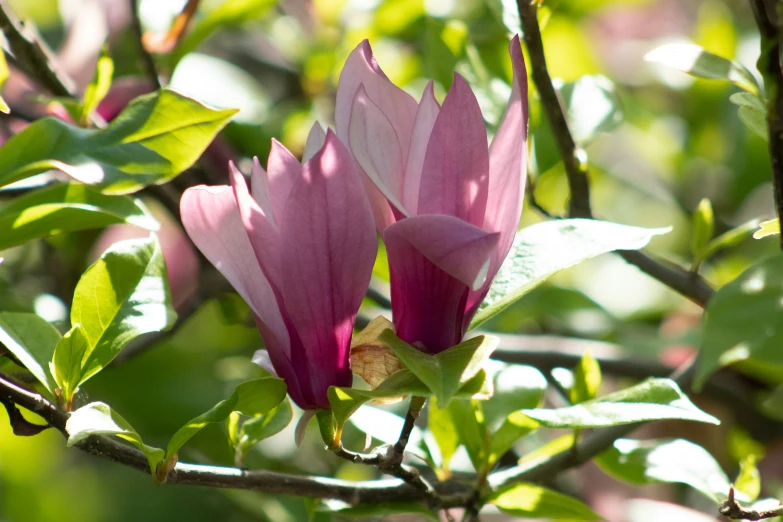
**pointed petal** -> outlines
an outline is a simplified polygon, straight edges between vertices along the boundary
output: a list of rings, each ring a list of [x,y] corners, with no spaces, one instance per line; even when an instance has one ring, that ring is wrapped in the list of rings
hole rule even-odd
[[[273,137],[267,165],[267,169],[271,198],[276,222],[280,224],[282,217],[283,210],[285,207],[294,179],[301,176],[302,166],[295,156],[283,145]]]
[[[349,127],[349,144],[355,160],[378,189],[395,208],[407,216],[401,201],[402,189],[403,161],[398,137],[391,123],[376,104],[368,98],[363,86],[360,86],[354,99]]]
[[[424,161],[419,192],[418,214],[442,214],[454,216],[479,227],[483,226],[484,216],[486,208],[489,171],[489,161],[486,130],[477,100],[464,78],[455,73],[454,83],[445,99],[431,133]]]
[[[465,284],[451,276],[439,268],[423,255],[402,236],[388,232],[396,225],[392,225],[384,235],[391,277],[391,285],[393,320],[397,328],[396,334],[406,342],[417,345],[425,351],[432,353],[437,353],[457,344],[461,341],[466,324],[464,318],[465,302],[469,289]]]
[[[332,131],[328,131],[324,146],[304,167],[302,176],[296,179],[281,221],[282,281],[281,289],[287,315],[307,354],[308,364],[314,369],[310,376],[315,397],[325,402],[327,388],[331,385],[350,385],[349,348],[354,319],[368,286],[377,247],[371,211],[349,153]]]
[[[528,116],[528,97],[527,74],[518,36],[514,36],[509,47],[513,72],[512,91],[507,108],[497,132],[490,147],[490,177],[484,229],[501,232],[501,238],[490,269],[490,279],[497,272],[510,248],[519,223],[521,213],[526,175]]]
[[[288,336],[272,289],[256,260],[253,250],[242,223],[233,192],[229,186],[210,187],[198,186],[186,190],[180,201],[182,221],[189,236],[204,255],[226,278],[252,309],[255,315],[265,324],[281,345],[288,344]]]
[[[403,193],[402,204],[412,216],[418,214],[418,207],[419,191],[424,160],[430,136],[440,110],[440,107],[434,96],[433,82],[430,81],[425,89],[417,111],[413,127],[410,146],[403,178]]]
[[[482,229],[453,217],[444,215],[422,215],[402,220],[387,228],[383,235],[384,241],[406,241],[436,266],[472,289],[478,289],[485,283],[490,260],[499,238],[499,234],[486,232]]]
[[[392,83],[381,70],[374,57],[369,43],[365,39],[352,52],[347,59],[340,76],[337,91],[335,111],[335,122],[337,135],[344,144],[348,143],[348,132],[351,115],[351,106],[359,86],[363,84],[368,96],[388,118],[399,137],[402,156],[407,158],[410,135],[418,104],[411,96]]]
[[[323,129],[318,121],[316,121],[311,128],[307,138],[301,163],[303,164],[310,160],[315,153],[323,146],[326,135]]]
[[[276,225],[273,207],[271,199],[268,177],[266,172],[261,166],[258,158],[254,156],[251,174],[251,192],[252,196],[255,201],[272,223]],[[229,162],[229,169],[232,176],[234,172],[238,170],[235,166],[233,162]]]
[[[256,262],[261,268],[265,276],[270,283],[273,289],[278,289],[280,284],[280,258],[279,235],[277,227],[268,219],[263,210],[250,195],[244,177],[232,163],[230,163],[230,179],[241,219],[244,228],[254,251]]]

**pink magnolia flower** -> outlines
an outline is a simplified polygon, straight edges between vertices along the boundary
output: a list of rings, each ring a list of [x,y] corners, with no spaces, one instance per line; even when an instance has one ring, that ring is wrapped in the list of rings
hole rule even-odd
[[[509,102],[491,146],[477,100],[464,78],[457,73],[442,106],[435,100],[432,81],[427,86],[419,103],[391,82],[379,67],[366,40],[350,54],[339,79],[335,112],[337,134],[350,149],[363,174],[363,181],[373,208],[376,225],[386,244],[391,276],[393,318],[399,337],[430,352],[439,352],[460,342],[511,246],[519,222],[525,178],[528,110],[526,71],[518,37],[513,38],[509,49],[514,77]]]
[[[308,139],[303,166],[280,142],[273,140],[266,173],[256,159],[252,168],[250,192],[241,173],[231,164],[231,186],[199,186],[186,190],[181,201],[181,214],[186,230],[196,245],[229,281],[252,309],[275,371],[286,381],[291,398],[304,409],[328,408],[327,391],[329,386],[350,386],[352,379],[349,360],[350,343],[355,316],[368,286],[377,246],[371,211],[347,149],[331,131],[325,135],[317,123]]]

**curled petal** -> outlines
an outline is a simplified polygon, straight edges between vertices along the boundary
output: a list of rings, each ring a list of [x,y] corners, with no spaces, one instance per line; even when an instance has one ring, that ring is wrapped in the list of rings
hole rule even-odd
[[[360,86],[354,99],[349,128],[349,140],[351,151],[356,161],[377,188],[398,211],[407,215],[401,201],[402,189],[403,161],[398,136],[389,120],[375,103],[368,98],[363,86]]]
[[[241,220],[233,192],[229,186],[210,187],[198,186],[186,190],[182,197],[180,205],[183,225],[193,242],[210,262],[221,272],[248,304],[258,318],[267,328],[280,346],[288,346],[288,336],[273,290],[255,259],[255,255]]]
[[[419,192],[418,214],[442,214],[454,216],[482,228],[487,202],[489,163],[486,129],[477,100],[464,78],[455,73],[454,82],[444,101],[431,132],[424,161]]]
[[[386,229],[383,236],[385,242],[407,242],[432,263],[473,290],[480,288],[486,280],[490,259],[499,238],[499,233],[489,233],[477,227],[453,217],[444,215],[423,215],[402,220]]]
[[[522,206],[524,186],[526,179],[526,161],[527,153],[526,144],[528,128],[528,99],[527,76],[524,60],[520,47],[519,36],[514,36],[509,47],[513,72],[512,92],[503,118],[489,150],[490,158],[490,171],[487,207],[484,229],[500,232],[501,236],[490,270],[490,279],[496,273],[510,249],[515,234],[518,227]]]
[[[432,130],[440,110],[440,107],[434,96],[433,82],[431,80],[425,89],[417,111],[412,131],[411,141],[403,178],[403,205],[412,216],[418,214],[418,203],[423,164],[428,144]]]

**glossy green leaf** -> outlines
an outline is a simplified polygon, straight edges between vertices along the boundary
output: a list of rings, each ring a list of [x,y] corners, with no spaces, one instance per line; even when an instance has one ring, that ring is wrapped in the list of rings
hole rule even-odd
[[[756,459],[754,455],[749,455],[740,461],[740,470],[738,475],[734,482],[735,489],[745,495],[749,502],[755,502],[758,498],[761,491],[761,477],[756,465]]]
[[[140,201],[124,196],[108,196],[89,186],[75,183],[60,184],[34,191],[14,199],[8,204],[0,208],[0,230],[4,231],[0,238],[0,250],[22,244],[33,239],[41,238],[61,233],[96,228],[101,228],[112,224],[127,223],[149,230],[155,231],[159,229],[159,225]]]
[[[11,138],[0,150],[0,187],[50,169],[58,169],[82,182],[100,184],[104,193],[115,194],[133,193],[148,185],[165,183],[193,164],[236,111],[232,110],[214,110],[171,90],[165,89],[136,98],[104,129],[92,130],[75,127],[55,118],[39,119]]]
[[[751,235],[759,226],[759,219],[753,219],[727,231],[712,240],[707,245],[704,254],[704,259],[708,258],[720,250],[736,246]]]
[[[648,229],[586,219],[566,219],[543,222],[527,227],[517,233],[509,254],[495,277],[487,295],[470,325],[470,329],[474,329],[506,308],[555,273],[598,255],[615,250],[632,250],[644,247],[653,236],[667,233],[670,229]]]
[[[598,399],[567,407],[552,409],[525,409],[524,413],[549,428],[563,428],[576,429],[606,427],[637,422],[672,419],[697,421],[713,424],[719,424],[718,420],[698,409],[680,389],[673,380],[656,378],[647,380],[634,386],[608,395]]]
[[[599,133],[611,131],[621,124],[623,119],[622,103],[611,80],[601,75],[588,75],[580,78],[575,82],[560,85],[558,89],[562,102],[565,106],[570,130],[575,141],[582,146],[589,144]]]
[[[714,231],[714,216],[711,203],[708,198],[703,198],[699,204],[692,217],[691,251],[693,258],[693,269],[697,269],[704,258],[706,253],[707,246],[713,235]]]
[[[392,330],[386,330],[378,337],[382,342],[391,348],[402,364],[428,387],[441,405],[445,407],[461,387],[475,377],[498,344],[498,339],[491,336],[478,336],[434,355],[427,354],[399,339]]]
[[[244,453],[255,444],[280,432],[289,425],[293,417],[293,410],[288,400],[283,400],[280,404],[268,412],[245,421],[242,425],[237,436],[237,442],[238,446]]]
[[[521,412],[514,412],[508,416],[499,429],[492,434],[489,448],[488,463],[490,467],[494,466],[505,453],[510,450],[516,441],[534,431],[540,426],[538,422],[525,415]]]
[[[546,378],[539,370],[531,366],[512,364],[508,364],[493,376],[494,392],[491,401],[483,402],[482,407],[489,430],[495,430],[505,421],[507,416],[519,410],[537,408],[542,400],[548,384]]]
[[[52,374],[65,400],[69,403],[81,382],[82,372],[82,365],[85,355],[90,351],[90,344],[82,327],[78,324],[74,324],[70,331],[65,334],[56,346],[51,363]]]
[[[570,398],[572,404],[579,404],[593,399],[597,396],[602,377],[600,367],[595,358],[593,358],[589,350],[586,350],[579,363],[574,370],[573,375],[573,385],[570,390]]]
[[[18,312],[0,312],[0,345],[4,346],[23,366],[29,370],[50,393],[54,393],[55,385],[49,370],[49,363],[52,359],[57,344],[61,337],[59,332],[48,322],[35,314]]]
[[[437,403],[437,399],[432,398],[428,405],[428,416],[427,427],[434,437],[440,452],[440,468],[445,471],[449,470],[452,457],[460,446],[460,442],[457,427],[448,408],[440,408]]]
[[[236,407],[238,398],[235,392],[230,398],[222,401],[206,412],[192,419],[177,430],[168,442],[165,454],[167,460],[173,457],[185,443],[210,423],[224,422]]]
[[[489,456],[489,436],[482,410],[481,405],[478,401],[466,400],[454,400],[446,408],[451,416],[452,422],[457,431],[459,441],[465,448],[475,469],[479,474],[484,475],[490,470],[488,462]]]
[[[164,260],[157,237],[122,241],[114,244],[83,274],[76,287],[71,312],[71,324],[80,324],[90,344],[89,349],[82,362],[82,374],[78,384],[84,381],[107,365],[130,341],[143,334],[166,330],[172,326],[176,318],[171,302]]]
[[[780,230],[779,217],[771,220],[765,221],[759,224],[759,230],[754,233],[753,236],[756,240],[762,238],[772,235],[780,235]]]
[[[108,94],[111,84],[114,71],[114,63],[108,53],[108,44],[102,48],[102,49],[97,61],[95,74],[92,80],[85,89],[83,97],[81,120],[83,124],[87,123],[90,117],[97,108],[104,97]]]
[[[707,304],[699,362],[694,381],[694,389],[700,389],[711,374],[723,366],[741,362],[746,362],[772,368],[783,364],[783,352],[780,348],[783,341],[783,309],[780,305],[783,300],[783,255],[778,254],[750,267],[733,281],[717,291]]]
[[[715,502],[719,502],[725,499],[730,487],[730,482],[720,465],[710,453],[700,446],[682,439],[641,441],[629,439],[620,439],[614,442],[614,446],[597,457],[596,461],[603,470],[616,478],[638,485],[653,483],[680,483],[689,485]],[[748,499],[741,494],[737,498],[744,501]]]
[[[738,117],[751,131],[768,141],[767,109],[764,101],[754,94],[748,93],[736,93],[728,98],[733,103],[739,106],[738,111]]]
[[[520,483],[504,488],[488,497],[485,502],[493,504],[506,513],[517,517],[559,520],[578,520],[591,521],[602,520],[601,516],[595,513],[587,506],[578,500],[534,484]]]
[[[701,78],[726,80],[730,81],[747,92],[758,94],[761,90],[754,76],[741,64],[713,54],[694,44],[682,43],[672,43],[663,45],[651,51],[645,56],[645,60],[674,68],[693,76]]]
[[[153,476],[158,465],[162,462],[164,455],[164,450],[144,444],[142,438],[126,420],[106,404],[99,402],[93,402],[71,413],[66,425],[68,436],[67,446],[72,446],[92,435],[107,435],[116,436],[131,443],[144,453],[148,460]]]

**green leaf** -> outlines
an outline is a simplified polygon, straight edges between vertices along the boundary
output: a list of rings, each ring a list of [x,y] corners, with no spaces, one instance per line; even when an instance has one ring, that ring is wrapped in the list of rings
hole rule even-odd
[[[514,412],[508,416],[504,422],[496,432],[492,434],[489,450],[488,463],[490,467],[494,466],[505,453],[510,450],[516,441],[534,431],[540,426],[538,422],[525,415],[521,412]]]
[[[112,224],[127,223],[149,230],[155,231],[159,229],[159,225],[140,201],[124,196],[106,196],[96,189],[82,184],[71,183],[55,185],[31,192],[15,199],[0,209],[0,230],[4,231],[0,239],[0,250],[22,244],[28,241],[61,233],[96,228],[101,228]]]
[[[644,247],[653,236],[666,233],[671,229],[648,229],[586,219],[566,219],[543,222],[527,227],[517,233],[509,254],[495,277],[486,297],[472,321],[469,329],[474,329],[499,313],[555,273],[598,255],[615,250],[632,250]]]
[[[8,78],[10,73],[5,56],[4,52],[0,54],[0,88],[2,88]],[[10,109],[4,99],[0,96],[0,112],[6,114],[10,114]]]
[[[108,45],[105,45],[102,49],[96,65],[96,69],[95,76],[85,89],[83,99],[81,118],[82,124],[86,124],[92,114],[97,108],[104,97],[108,94],[111,84],[114,71],[114,64],[108,53]]]
[[[443,407],[447,406],[449,402],[460,388],[476,376],[499,342],[497,338],[490,336],[478,336],[434,355],[429,355],[399,339],[392,330],[385,330],[379,337],[380,341],[390,347],[403,365],[429,388]]]
[[[762,222],[759,225],[759,230],[754,233],[753,236],[756,240],[762,238],[772,235],[780,235],[780,230],[779,217],[774,219]]]
[[[700,446],[682,439],[641,441],[629,439],[618,439],[611,448],[598,456],[595,461],[605,472],[617,478],[636,485],[655,483],[678,483],[687,484],[717,503],[725,499],[730,487],[730,482],[720,465],[710,453]],[[744,501],[749,500],[741,494],[737,498]]]
[[[57,344],[61,337],[56,328],[42,318],[34,314],[18,312],[0,312],[0,342],[23,366],[29,370],[50,393],[54,393],[55,383],[49,371],[49,363],[52,359]]]
[[[166,330],[172,326],[176,318],[171,302],[164,260],[157,237],[122,241],[114,244],[83,274],[76,287],[71,313],[72,325],[80,324],[89,342],[90,347],[82,362],[82,373],[77,386],[105,367],[130,341],[143,334]]]
[[[56,382],[68,404],[75,393],[81,381],[82,373],[82,365],[85,355],[89,352],[90,344],[82,327],[78,324],[74,324],[70,331],[65,334],[56,346],[51,363],[51,370]]]
[[[598,363],[592,356],[588,348],[585,352],[579,363],[574,370],[573,374],[574,382],[570,390],[570,399],[572,404],[579,404],[594,399],[597,395],[602,379],[600,367]]]
[[[428,410],[428,418],[427,427],[432,434],[436,441],[440,452],[440,468],[445,471],[449,470],[451,459],[456,452],[460,444],[457,428],[451,415],[449,408],[440,408],[437,403],[437,399],[433,398],[429,401]]]
[[[783,364],[783,352],[779,349],[783,341],[783,329],[778,328],[783,322],[783,309],[780,305],[783,300],[783,255],[778,254],[752,266],[734,280],[717,291],[707,305],[698,367],[694,379],[694,389],[699,390],[714,371],[721,367],[740,362],[764,366],[771,370],[775,367]]]
[[[754,76],[741,64],[713,54],[694,44],[682,43],[671,43],[659,47],[646,54],[645,60],[677,69],[695,77],[710,79],[728,80],[747,92],[754,94],[759,94],[761,90]]]
[[[448,405],[447,409],[458,434],[460,443],[464,446],[477,473],[484,477],[489,470],[489,436],[482,410],[481,405],[478,401],[466,400],[455,400]]]
[[[727,231],[712,240],[707,245],[703,256],[704,260],[708,258],[718,251],[724,249],[736,246],[744,240],[748,238],[759,225],[759,220],[754,219]]]
[[[171,54],[171,63],[172,67],[186,54],[193,51],[216,30],[223,27],[241,24],[251,20],[260,18],[276,4],[275,0],[224,0],[218,7],[210,12],[196,24],[192,29],[188,31],[183,39]]]
[[[691,251],[693,258],[692,270],[698,269],[698,267],[705,257],[707,246],[714,233],[714,216],[712,207],[709,199],[703,198],[700,202],[692,217],[692,226]]]
[[[656,378],[647,380],[637,385],[608,395],[604,397],[564,408],[548,409],[522,410],[525,414],[541,423],[543,427],[576,429],[606,427],[644,421],[674,419],[719,424],[718,420],[698,409],[682,392],[675,382],[669,379]]]
[[[623,118],[622,103],[611,80],[601,75],[586,75],[571,83],[561,84],[558,89],[562,102],[566,109],[570,129],[574,139],[577,143],[583,146],[588,145],[600,132],[609,132],[622,123]]]
[[[534,484],[520,483],[504,488],[488,497],[485,502],[493,504],[506,513],[517,517],[561,520],[559,519],[594,521],[603,519],[581,502],[571,497],[547,489]]]
[[[164,453],[162,449],[148,446],[144,444],[141,437],[126,420],[106,404],[99,402],[93,402],[71,413],[66,425],[68,436],[67,447],[73,446],[91,435],[110,435],[119,437],[131,443],[144,453],[148,460],[153,477],[159,463],[163,461]]]
[[[168,442],[165,454],[166,461],[172,459],[183,445],[206,426],[211,423],[223,422],[235,409],[238,400],[238,396],[235,392],[231,397],[218,403],[208,411],[192,419],[177,430]]]
[[[736,490],[744,494],[747,498],[747,502],[755,502],[758,498],[761,491],[761,479],[760,474],[756,466],[756,457],[753,455],[749,455],[740,461],[740,470],[738,476],[734,482],[734,486]]]
[[[492,430],[499,428],[508,415],[519,410],[537,408],[541,402],[548,384],[546,379],[540,371],[532,366],[510,364],[495,374],[493,379],[494,391],[491,401],[483,402],[482,407],[487,425]]]
[[[293,411],[289,400],[283,400],[280,404],[268,412],[248,420],[243,423],[241,428],[237,437],[238,446],[243,453],[259,442],[280,432],[289,425],[293,417]]]
[[[763,100],[752,93],[734,93],[729,97],[729,101],[739,106],[738,115],[741,121],[753,132],[764,139],[768,141],[767,108]]]
[[[59,169],[80,181],[100,184],[104,193],[123,194],[137,191],[148,185],[165,183],[193,164],[236,111],[232,110],[213,110],[194,100],[167,89],[136,98],[104,129],[92,130],[75,127],[55,118],[39,119],[11,138],[0,150],[0,187],[50,169]]]

